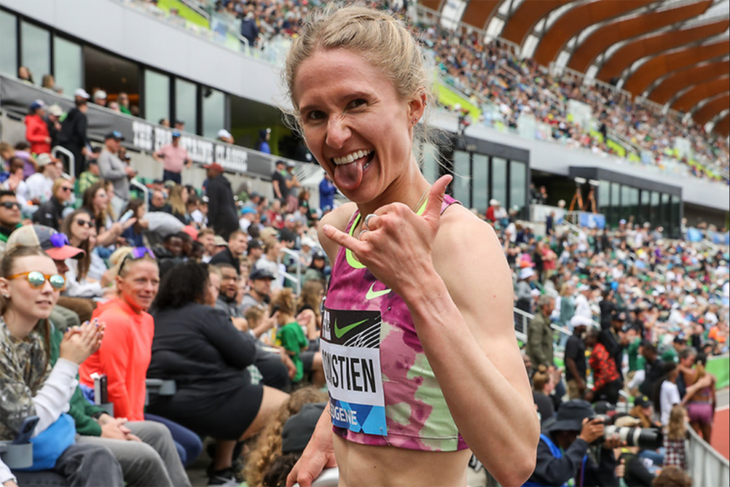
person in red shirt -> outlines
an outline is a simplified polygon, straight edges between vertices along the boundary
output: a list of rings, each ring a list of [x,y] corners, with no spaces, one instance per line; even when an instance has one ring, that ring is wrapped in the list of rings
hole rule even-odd
[[[31,148],[30,152],[37,155],[45,153],[50,153],[51,149],[51,139],[47,125],[44,119],[46,104],[41,100],[36,100],[30,105],[29,114],[25,117],[26,131],[26,140],[31,144]]]
[[[623,382],[619,376],[615,362],[606,349],[602,344],[598,342],[599,330],[593,329],[588,332],[585,341],[586,347],[593,349],[589,359],[589,363],[593,373],[594,385],[592,389],[586,392],[585,399],[592,402],[604,400],[614,405],[618,402],[619,392],[623,386]]]

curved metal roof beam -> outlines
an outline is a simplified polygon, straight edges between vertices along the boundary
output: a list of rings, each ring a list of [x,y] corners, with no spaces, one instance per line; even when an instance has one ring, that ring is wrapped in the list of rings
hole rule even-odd
[[[712,130],[717,134],[723,137],[728,137],[730,134],[730,111],[727,112],[724,117],[720,117],[720,120],[715,123]]]
[[[647,34],[661,28],[682,22],[702,14],[713,4],[713,0],[703,0],[658,12],[651,12],[621,20],[621,19],[611,22],[597,29],[576,48],[568,63],[568,67],[584,73],[597,57],[611,46],[619,42],[624,41]]]
[[[730,26],[730,21],[726,18],[710,23],[677,31],[672,30],[659,34],[639,38],[627,43],[619,49],[614,52],[610,58],[598,71],[596,78],[603,81],[608,82],[612,79],[619,76],[635,62],[644,57],[652,57],[657,54],[682,46],[696,42],[705,40],[722,33]]]
[[[662,76],[709,59],[730,53],[730,45],[725,39],[714,43],[679,49],[673,52],[658,55],[645,62],[629,76],[622,88],[636,95],[643,93],[653,82]]]
[[[648,98],[656,103],[663,104],[669,101],[677,93],[696,84],[698,80],[705,80],[722,76],[730,71],[730,60],[727,56],[723,56],[663,76],[650,85],[649,89],[650,91]]]
[[[473,26],[479,29],[486,29],[488,23],[497,13],[499,6],[506,0],[471,0],[466,7],[462,16],[462,22]]]
[[[444,2],[441,0],[420,0],[417,2],[428,8],[432,10],[439,11],[440,11],[441,7]]]
[[[695,85],[678,98],[671,104],[671,108],[678,111],[686,112],[691,111],[705,99],[711,98],[723,93],[727,93],[730,85],[730,76],[727,75],[722,77],[709,81]]]
[[[725,93],[715,97],[705,100],[701,107],[692,113],[692,118],[694,122],[703,125],[710,121],[714,117],[730,106],[730,94]]]
[[[574,37],[590,26],[600,26],[625,14],[657,2],[657,0],[595,0],[574,7],[555,20],[542,35],[542,39],[533,56],[536,62],[543,65],[547,65],[551,62],[556,60],[558,54],[565,45]]]
[[[562,6],[577,1],[575,0],[539,0],[537,1],[525,1],[520,6],[506,22],[501,34],[502,37],[521,46],[536,24],[547,16],[552,11]]]

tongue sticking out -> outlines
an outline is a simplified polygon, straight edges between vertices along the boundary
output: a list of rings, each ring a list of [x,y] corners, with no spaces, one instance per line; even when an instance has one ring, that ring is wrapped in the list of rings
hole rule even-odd
[[[351,163],[339,165],[335,166],[334,179],[336,184],[340,189],[351,190],[357,188],[361,183],[363,175],[363,167],[366,162],[366,158],[361,158]]]

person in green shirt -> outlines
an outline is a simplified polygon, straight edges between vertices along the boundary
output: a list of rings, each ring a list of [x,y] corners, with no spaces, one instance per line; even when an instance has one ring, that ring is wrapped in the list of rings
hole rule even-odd
[[[675,363],[679,363],[679,359],[678,354],[687,347],[686,342],[682,337],[676,336],[673,341],[672,346],[669,347],[662,353],[660,358],[666,363],[671,361]]]
[[[278,312],[276,317],[278,328],[276,334],[276,345],[283,347],[291,358],[297,370],[296,374],[292,380],[294,383],[299,382],[304,378],[305,368],[300,353],[309,346],[309,342],[301,327],[294,317],[295,309],[293,294],[291,288],[283,288],[272,301],[273,310]],[[311,372],[311,362],[308,367],[307,373]],[[318,362],[321,364],[321,357]]]
[[[87,170],[81,173],[78,180],[78,193],[82,195],[84,194],[86,190],[92,186],[100,180],[100,173],[97,161],[94,159],[89,160]]]
[[[129,99],[128,94],[124,92],[120,92],[117,97],[117,101],[121,112],[128,115],[132,115],[129,106]]]
[[[644,369],[644,359],[640,352],[641,338],[638,334],[638,330],[634,327],[632,327],[628,330],[627,334],[629,341],[627,348],[627,353],[629,370],[628,377],[630,381],[633,377],[636,371]]]

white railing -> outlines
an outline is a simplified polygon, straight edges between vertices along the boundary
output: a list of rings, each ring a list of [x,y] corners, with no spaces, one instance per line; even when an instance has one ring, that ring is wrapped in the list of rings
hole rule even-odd
[[[291,281],[295,285],[296,295],[299,296],[301,292],[301,288],[302,286],[301,282],[302,268],[299,252],[285,248],[282,248],[282,253],[288,255],[294,259],[296,263],[296,272],[295,276],[284,270],[283,275],[285,279]],[[277,259],[277,265],[281,266],[282,262],[282,257],[281,253]]]
[[[720,454],[706,442],[688,425],[687,429],[690,437],[689,442],[689,475],[693,479],[694,485],[701,486],[715,486],[730,485],[730,462]]]
[[[526,312],[517,308],[513,308],[514,324],[516,337],[524,343],[527,343],[528,339],[527,337],[528,333],[529,322],[534,319],[534,315]],[[554,324],[549,325],[553,331],[559,333],[559,335],[567,335],[566,340],[573,334],[568,328],[559,326]],[[554,354],[555,357],[562,359],[562,353],[559,353],[557,349],[555,349]],[[564,342],[563,336],[560,336],[557,342],[559,344]],[[595,321],[593,326],[601,327]]]

